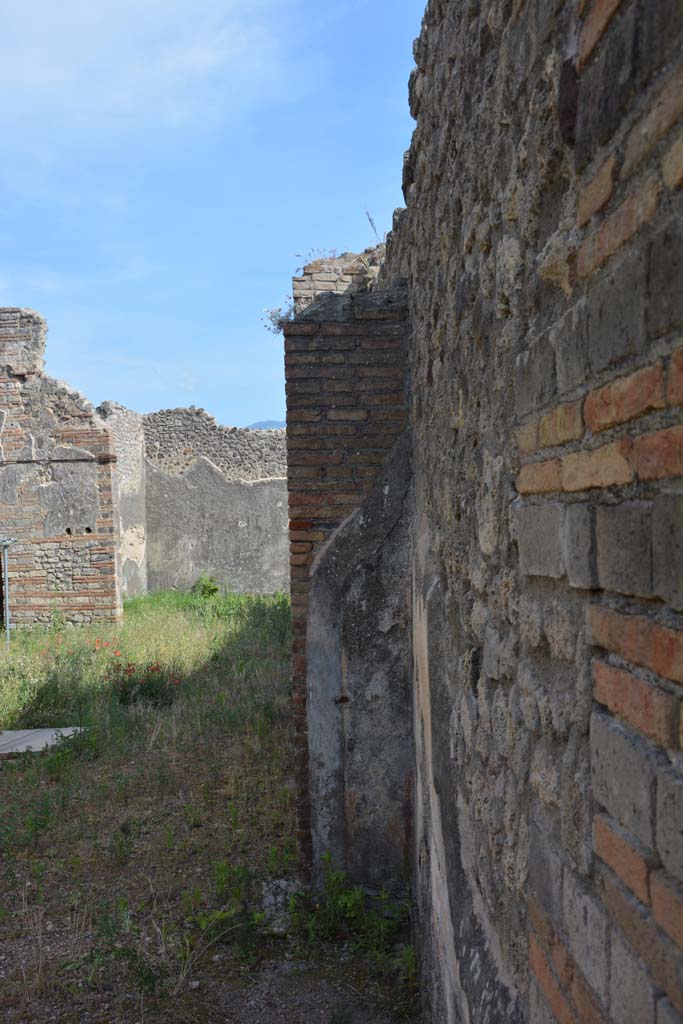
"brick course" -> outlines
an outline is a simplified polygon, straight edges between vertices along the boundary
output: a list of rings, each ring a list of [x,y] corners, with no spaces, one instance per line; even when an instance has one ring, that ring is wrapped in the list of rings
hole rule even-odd
[[[285,325],[285,368],[287,395],[287,442],[293,621],[295,638],[292,662],[293,696],[297,747],[298,751],[299,838],[305,862],[310,858],[308,791],[305,640],[311,567],[324,541],[359,504],[370,490],[382,462],[407,423],[407,403],[403,387],[407,340],[404,319],[375,318],[376,307],[366,314],[360,297],[343,323],[316,319],[315,293],[310,295],[310,302],[302,305],[302,316]],[[330,282],[316,278],[322,289]],[[303,273],[307,280],[316,275]]]

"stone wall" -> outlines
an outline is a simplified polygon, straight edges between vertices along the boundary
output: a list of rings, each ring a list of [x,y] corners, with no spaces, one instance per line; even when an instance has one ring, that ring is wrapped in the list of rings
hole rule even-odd
[[[284,430],[260,430],[221,426],[204,410],[192,407],[160,411],[145,415],[143,420],[146,457],[155,466],[170,475],[182,475],[200,456],[209,459],[221,472],[226,479],[251,481],[286,476],[286,451]]]
[[[113,506],[112,473],[115,457],[110,434],[90,403],[75,391],[43,374],[46,322],[31,310],[4,308],[0,310],[0,532],[15,539],[9,558],[10,589],[9,598],[12,622],[19,625],[50,621],[56,613],[71,623],[115,620],[121,612],[115,561],[117,529]]]
[[[104,402],[97,410],[112,435],[117,456],[114,478],[115,504],[118,521],[119,542],[118,551],[118,568],[123,597],[131,598],[147,594],[146,466],[144,448],[143,416],[113,402]]]
[[[647,3],[636,0],[485,0],[478,4],[430,0],[417,46],[409,99],[418,126],[403,168],[407,210],[397,215],[378,287],[407,279],[410,329],[409,371],[414,487],[410,577],[414,761],[413,867],[425,988],[434,1021],[674,1024],[683,1020],[683,760],[681,734],[683,663],[683,222],[682,53],[683,7],[675,0]],[[294,641],[300,703],[323,685],[317,650],[337,643],[339,631],[318,573],[338,555],[337,573],[346,578],[359,557],[357,603],[365,597],[377,624],[382,600],[363,573],[363,549],[338,547],[357,512],[352,509],[320,560],[305,567],[305,588],[314,601]],[[300,465],[341,464],[344,452],[311,433],[297,452]],[[306,390],[314,421],[336,361],[330,361]],[[319,764],[310,761],[313,824],[324,805]],[[310,665],[302,661],[301,636],[316,623],[316,645]],[[382,585],[390,613],[400,582]],[[362,639],[369,670],[374,666],[373,645]],[[289,382],[290,418],[299,395]],[[385,641],[377,629],[375,656]]]

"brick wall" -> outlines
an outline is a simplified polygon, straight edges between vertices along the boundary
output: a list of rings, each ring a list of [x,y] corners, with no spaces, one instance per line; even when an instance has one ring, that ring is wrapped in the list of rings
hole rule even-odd
[[[315,558],[340,524],[361,504],[379,473],[385,458],[408,421],[405,388],[406,325],[404,300],[394,293],[356,296],[345,303],[327,303],[324,298],[310,306],[303,316],[285,325],[285,350],[291,586],[293,625],[293,651],[292,668],[298,766],[299,814],[299,840],[306,860],[310,860],[310,809],[308,800],[307,685],[306,645],[308,598]]]
[[[355,292],[364,290],[376,280],[384,255],[384,244],[366,249],[362,254],[345,253],[340,256],[321,257],[306,264],[299,275],[294,277],[292,282],[294,311],[297,315],[301,314],[316,297],[322,293],[342,294]]]
[[[109,621],[120,615],[120,595],[115,562],[116,533],[112,487],[112,470],[115,459],[111,437],[91,405],[82,396],[42,373],[46,326],[42,318],[29,310],[1,309],[0,314],[0,531],[17,540],[10,550],[10,607],[13,624],[47,623],[56,612],[71,622]]]
[[[407,209],[396,217],[379,286],[399,275],[408,279],[411,323],[410,372],[416,496],[413,647],[417,758],[415,874],[426,990],[437,1020],[672,1023],[683,1021],[683,765],[681,708],[683,695],[683,390],[683,6],[676,0],[583,0],[466,4],[429,0],[417,46],[409,98],[417,129],[403,168]]]

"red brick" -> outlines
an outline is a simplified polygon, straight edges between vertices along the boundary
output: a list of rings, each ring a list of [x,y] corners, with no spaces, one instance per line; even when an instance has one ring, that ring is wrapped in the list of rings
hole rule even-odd
[[[290,531],[307,531],[312,529],[314,525],[313,520],[291,519],[289,521],[289,527]]]
[[[537,450],[539,444],[538,435],[538,421],[534,421],[518,428],[515,432],[518,446],[522,454],[529,454]]]
[[[652,653],[651,668],[659,674],[680,683],[683,683],[683,633],[653,624],[652,631]]]
[[[290,554],[304,554],[311,551],[313,546],[310,542],[290,542]]]
[[[675,697],[646,683],[631,673],[611,666],[603,662],[593,661],[593,671],[595,686],[595,699],[656,743],[670,749],[676,746],[679,709],[679,703]]]
[[[654,981],[664,990],[679,1013],[683,1012],[683,963],[678,949],[657,926],[644,906],[634,898],[613,878],[605,874],[601,879],[603,901],[610,913],[621,929],[635,952],[649,967]]]
[[[667,187],[672,190],[683,186],[683,137],[674,142],[662,159],[662,176]]]
[[[571,492],[627,484],[633,479],[633,471],[628,460],[632,442],[628,439],[622,439],[591,451],[584,451],[570,454],[562,457],[560,470],[563,490]]]
[[[528,896],[527,909],[528,918],[545,949],[549,953],[555,942],[555,929],[550,919],[545,910],[537,899],[533,896]]]
[[[548,447],[562,444],[572,440],[580,439],[583,434],[582,401],[576,401],[558,406],[539,420],[538,427],[538,439],[540,447]]]
[[[558,1024],[576,1024],[576,1018],[569,1004],[560,989],[540,946],[533,935],[529,935],[529,964],[538,982],[540,988]]]
[[[671,76],[657,95],[651,107],[633,127],[626,141],[624,159],[622,167],[622,176],[626,178],[647,157],[657,143],[669,130],[683,113],[683,69],[678,69]]]
[[[672,405],[683,405],[683,348],[679,348],[673,354],[669,366],[667,396],[668,402]]]
[[[328,420],[333,421],[362,421],[367,419],[368,414],[366,410],[350,409],[351,410],[333,409],[327,413]]]
[[[321,415],[319,410],[292,410],[287,412],[287,421],[288,425],[291,423],[314,422],[319,420]]]
[[[582,227],[590,220],[592,216],[604,207],[609,200],[613,191],[614,172],[616,164],[616,157],[612,154],[603,164],[600,169],[584,189],[579,198],[577,216],[577,226]]]
[[[290,566],[304,566],[309,565],[312,561],[312,553],[310,552],[304,554],[292,554],[290,557]]]
[[[589,618],[593,643],[616,653],[637,665],[648,668],[667,678],[683,684],[683,633],[660,626],[641,616],[628,616],[594,605],[590,607]]]
[[[650,904],[649,881],[650,866],[645,856],[634,847],[626,838],[622,830],[610,825],[604,816],[596,816],[594,820],[593,845],[596,853],[620,878],[625,885],[645,904]]]
[[[605,31],[611,19],[620,5],[621,0],[594,0],[585,20],[580,36],[577,66],[581,70],[589,58],[593,50]]]
[[[607,1024],[607,1019],[600,1008],[595,997],[579,972],[575,971],[572,978],[571,987],[571,995],[578,1014],[579,1024]]]
[[[683,950],[683,886],[664,871],[654,872],[651,878],[651,890],[653,911],[655,919],[660,926],[679,947]]]
[[[528,464],[522,467],[517,477],[516,484],[517,490],[520,494],[541,493],[561,491],[560,474],[560,462],[556,459],[541,462]]]
[[[664,381],[662,363],[658,362],[591,392],[586,398],[584,412],[587,427],[594,432],[602,431],[612,426],[641,416],[653,410],[665,408]]]
[[[578,275],[582,277],[590,276],[612,255],[654,217],[658,205],[660,186],[656,177],[651,176],[639,191],[627,197],[612,215],[607,218],[597,232],[585,239],[579,250],[577,264]]]
[[[659,479],[683,475],[683,426],[676,426],[635,438],[633,443],[632,464],[639,477],[644,480]]]

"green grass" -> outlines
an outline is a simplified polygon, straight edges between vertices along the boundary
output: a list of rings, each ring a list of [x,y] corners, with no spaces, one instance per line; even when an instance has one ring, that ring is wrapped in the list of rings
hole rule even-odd
[[[0,657],[0,728],[83,726],[83,733],[48,752],[0,763],[0,1000],[6,1024],[89,1019],[115,1024],[142,1019],[148,1024],[222,1019],[225,992],[253,979],[261,961],[302,962],[316,972],[332,972],[335,982],[393,1009],[402,1018],[413,1010],[415,991],[414,953],[405,940],[406,907],[387,903],[367,905],[362,892],[330,868],[323,894],[304,893],[292,902],[292,926],[288,938],[273,937],[263,916],[262,884],[268,879],[292,876],[296,869],[293,757],[289,691],[290,608],[288,599],[213,595],[205,589],[193,594],[163,593],[126,603],[123,621],[115,627],[39,628],[13,633],[10,655]]]
[[[48,753],[3,762],[0,780],[0,947],[16,965],[0,983],[0,1004],[16,1008],[16,1020],[40,1020],[39,1006],[70,1007],[75,990],[95,1005],[108,990],[124,1018],[141,992],[155,997],[160,1020],[165,1020],[164,999],[174,1006],[190,968],[196,972],[215,944],[217,923],[228,922],[232,937],[253,935],[260,925],[252,916],[261,878],[294,870],[294,807],[289,711],[289,601],[283,596],[268,598],[165,593],[127,603],[122,624],[112,627],[38,628],[13,634],[11,653],[0,662],[0,728],[83,726],[83,733]],[[114,681],[130,665],[138,674],[151,664],[170,687],[169,702],[123,701]],[[240,877],[239,899],[216,886],[217,872],[220,878]]]

